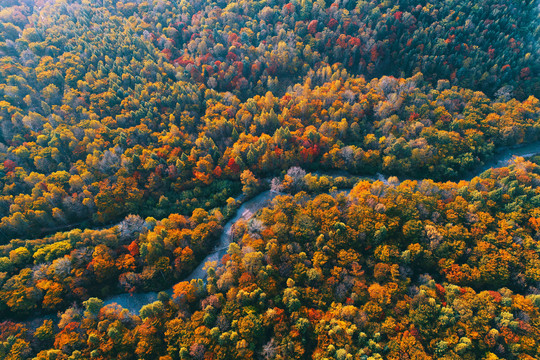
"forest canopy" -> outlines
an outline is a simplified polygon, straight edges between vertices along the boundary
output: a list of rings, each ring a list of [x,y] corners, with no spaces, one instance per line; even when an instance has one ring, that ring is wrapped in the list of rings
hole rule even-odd
[[[538,157],[514,159],[481,173],[477,170],[519,148],[540,142],[540,69],[538,5],[536,1],[484,1],[216,0],[93,1],[85,0],[5,0],[0,3],[0,358],[11,359],[274,359],[532,359],[540,357],[540,212],[540,171]],[[136,313],[102,301],[111,295],[166,291]],[[229,236],[224,256],[206,267],[206,279],[190,279],[225,234]],[[270,192],[274,199],[246,215],[236,211],[250,200]]]

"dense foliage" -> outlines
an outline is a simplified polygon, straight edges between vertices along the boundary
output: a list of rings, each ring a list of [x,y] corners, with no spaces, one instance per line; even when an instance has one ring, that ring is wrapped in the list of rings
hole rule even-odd
[[[35,331],[10,322],[2,323],[5,354],[15,354],[23,348],[40,350],[37,359],[70,358],[130,359],[135,354],[144,360],[162,356],[166,359],[295,358],[353,358],[424,359],[433,358],[532,359],[540,356],[540,297],[538,287],[540,283],[538,240],[540,233],[540,166],[519,160],[508,168],[495,169],[469,182],[437,183],[430,180],[398,182],[394,177],[388,183],[360,181],[348,195],[340,193],[333,197],[326,194],[311,197],[302,191],[294,195],[278,196],[268,208],[263,209],[252,220],[236,223],[235,240],[222,261],[209,269],[207,281],[195,280],[175,284],[172,297],[163,293],[157,301],[142,308],[138,317],[114,305],[106,305],[94,297],[61,313],[58,324],[46,319]],[[305,187],[314,179],[308,174],[297,182],[297,191]],[[8,341],[10,336],[17,335],[17,341]]]
[[[163,289],[186,277],[197,265],[215,242],[222,229],[222,223],[234,213],[238,204],[237,200],[230,198],[222,209],[213,209],[210,214],[202,208],[195,209],[190,218],[174,213],[158,222],[150,216],[144,220],[140,216],[130,215],[114,227],[97,230],[85,230],[75,229],[68,232],[59,232],[52,236],[41,239],[27,240],[13,240],[8,244],[0,247],[0,316],[26,318],[37,313],[49,313],[64,309],[74,302],[80,303],[92,296],[104,297],[119,292],[137,292]],[[282,189],[295,190],[299,186],[313,193],[351,186],[355,179],[339,177],[316,176],[300,172],[295,183],[290,175],[278,186]],[[257,191],[247,184],[245,192]]]
[[[537,1],[470,1],[230,0],[170,1],[4,0],[0,2],[0,321],[0,359],[220,359],[243,358],[286,359],[458,359],[531,359],[540,357],[540,172],[538,156],[489,171],[469,181],[456,182],[492,159],[500,151],[540,141],[540,67],[538,7]],[[285,193],[249,220],[237,222],[228,255],[208,269],[208,280],[181,281],[196,268],[218,239],[241,203],[268,188]],[[116,293],[164,290],[174,288],[136,314],[98,300]],[[389,175],[388,182],[358,180],[358,176]]]
[[[483,94],[451,85],[466,85],[489,92],[488,88],[448,79],[439,66],[407,79],[384,77],[367,81],[354,75],[359,72],[370,77],[383,72],[391,59],[404,57],[391,49],[408,37],[404,34],[387,39],[380,31],[412,32],[411,39],[421,40],[428,32],[397,24],[424,23],[445,34],[437,18],[454,11],[449,7],[437,12],[404,4],[400,11],[363,3],[342,7],[317,4],[277,4],[273,7],[230,2],[218,17],[219,7],[204,3],[121,3],[100,8],[78,1],[16,4],[2,10],[4,25],[1,33],[0,100],[0,175],[4,185],[0,201],[0,229],[5,239],[65,229],[74,225],[110,223],[133,211],[144,216],[164,217],[179,207],[185,216],[198,206],[208,210],[220,205],[235,192],[241,171],[249,168],[259,175],[296,165],[345,169],[353,172],[372,173],[379,171],[399,175],[425,174],[434,178],[454,178],[488,158],[498,146],[512,145],[538,139],[538,100],[532,96],[522,102],[510,100],[511,92],[492,100]],[[445,15],[447,31],[467,31],[478,22],[487,35],[472,39],[480,44],[469,46],[480,54],[466,58],[479,66],[497,67],[497,78],[505,60],[513,63],[508,74],[532,62],[525,27],[512,28],[512,17],[491,24],[472,9],[469,18],[459,15],[467,30]],[[353,67],[343,66],[342,55],[321,59],[320,53],[329,43],[338,46],[334,54],[342,54],[341,37],[365,28],[358,41],[372,50],[354,45],[350,50]],[[284,95],[276,97],[270,92],[279,90],[267,83],[275,71],[285,76],[300,72],[305,67],[304,86],[297,85]],[[501,28],[511,27],[516,49],[495,53],[485,50],[487,40]],[[380,70],[364,73],[361,52],[381,53]],[[494,13],[522,14],[521,23],[529,18],[531,4],[521,7],[492,5]],[[538,84],[528,76],[507,76],[506,88]],[[244,67],[253,75],[248,80],[231,70]],[[255,90],[262,79],[261,91],[248,91],[234,84],[240,82]],[[434,67],[419,54],[411,61]],[[297,43],[303,45],[315,54],[309,60]],[[290,71],[272,70],[274,65],[293,66]],[[413,74],[416,64],[395,74]],[[236,58],[261,69],[250,69]],[[442,79],[436,83],[430,79],[437,73]],[[447,50],[458,60],[456,50]],[[492,59],[483,61],[483,52]],[[249,99],[244,95],[260,93]],[[200,79],[208,74],[213,80]],[[257,49],[250,42],[261,43]]]

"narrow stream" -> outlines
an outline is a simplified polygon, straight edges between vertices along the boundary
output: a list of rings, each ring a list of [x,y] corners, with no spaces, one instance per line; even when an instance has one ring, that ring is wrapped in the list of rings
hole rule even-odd
[[[204,279],[207,275],[204,267],[207,262],[218,261],[226,254],[232,235],[232,228],[235,223],[241,219],[248,219],[257,211],[265,206],[275,197],[280,193],[270,191],[266,191],[247,201],[240,206],[235,216],[225,224],[221,235],[218,242],[210,254],[209,253],[184,281],[188,281],[199,278]],[[138,314],[142,306],[157,300],[158,292],[147,292],[145,293],[138,293],[132,294],[126,293],[113,296],[105,299],[104,305],[116,303],[127,309],[133,313]],[[172,295],[172,287],[164,291]]]
[[[204,259],[201,262],[193,272],[184,279],[184,281],[189,281],[193,279],[205,279],[207,274],[204,267],[207,262],[215,261],[219,261],[226,253],[232,237],[232,227],[239,219],[248,219],[256,212],[270,203],[279,193],[272,191],[266,191],[241,205],[234,217],[226,223],[218,242],[210,254]],[[537,143],[518,148],[509,149],[498,154],[496,158],[477,169],[465,179],[469,180],[487,170],[491,168],[504,166],[516,156],[529,157],[534,155],[540,152],[540,143]],[[140,310],[144,305],[157,301],[158,292],[148,292],[131,294],[126,293],[106,298],[104,304],[109,304],[116,303],[134,314],[138,314]],[[381,173],[374,177],[363,177],[374,181],[379,180],[386,183],[386,179]],[[318,175],[341,176],[340,172],[320,173]],[[172,295],[172,287],[164,291]],[[343,190],[347,194],[351,190]]]
[[[489,161],[482,166],[469,173],[465,178],[465,180],[470,181],[471,179],[492,168],[504,167],[506,165],[515,157],[522,157],[527,158],[535,155],[540,153],[540,142],[536,142],[531,144],[524,146],[512,148],[507,149],[498,153]]]

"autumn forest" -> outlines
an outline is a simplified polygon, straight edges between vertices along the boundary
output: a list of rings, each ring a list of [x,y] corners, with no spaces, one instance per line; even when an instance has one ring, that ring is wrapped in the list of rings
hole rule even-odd
[[[138,359],[142,360],[311,359],[315,360],[440,359],[540,359],[540,14],[537,1],[468,0],[132,0],[0,0],[0,360]]]

